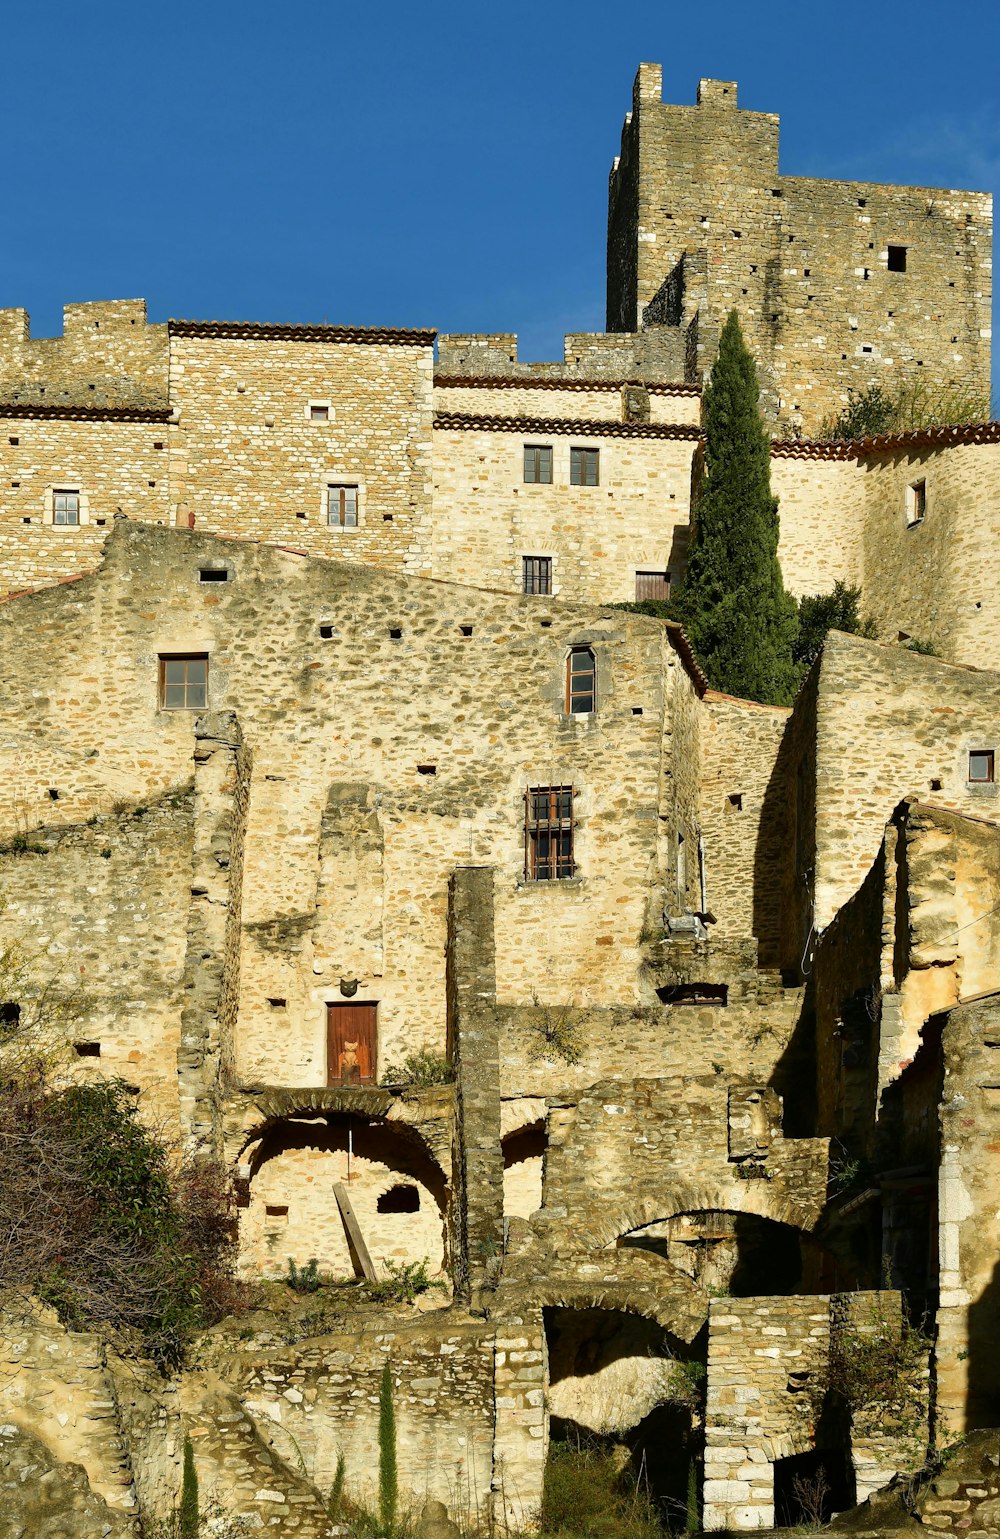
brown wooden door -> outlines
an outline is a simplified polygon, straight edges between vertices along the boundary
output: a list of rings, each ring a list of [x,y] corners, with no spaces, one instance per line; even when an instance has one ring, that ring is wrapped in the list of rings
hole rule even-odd
[[[328,1027],[328,1085],[370,1084],[375,1082],[377,1073],[377,1003],[333,1003],[327,1005]]]

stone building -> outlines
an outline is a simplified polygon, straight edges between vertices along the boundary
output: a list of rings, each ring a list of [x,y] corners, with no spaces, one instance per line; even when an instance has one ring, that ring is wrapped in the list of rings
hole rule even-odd
[[[374,1270],[425,1263],[440,1286],[415,1308],[350,1307],[334,1330],[217,1329],[170,1385],[21,1297],[7,1302],[0,1343],[4,1499],[63,1504],[87,1539],[165,1517],[176,1502],[185,1437],[214,1512],[320,1539],[340,1458],[357,1496],[369,1489],[383,1365],[394,1380],[403,1491],[522,1526],[535,1520],[550,1433],[585,1432],[626,1445],[676,1516],[695,1463],[706,1528],[751,1529],[798,1517],[796,1482],[822,1475],[838,1508],[918,1469],[935,1440],[998,1423],[996,1141],[998,614],[996,423],[840,445],[782,436],[772,446],[786,582],[799,594],[857,582],[883,640],[831,635],[790,711],[711,691],[679,626],[619,609],[620,600],[666,594],[683,567],[700,472],[700,376],[725,309],[742,308],[774,389],[819,412],[875,365],[809,347],[789,305],[765,322],[758,302],[789,286],[776,249],[808,230],[822,305],[845,314],[845,282],[876,335],[876,294],[911,278],[894,359],[973,385],[986,367],[988,208],[970,195],[927,211],[925,193],[779,180],[776,119],[736,112],[735,87],[705,82],[697,108],[663,107],[658,72],[644,65],[612,188],[612,334],[568,337],[561,364],[520,365],[514,336],[440,337],[424,330],[147,321],[142,302],[67,306],[62,339],[33,339],[23,311],[0,315],[0,938],[24,950],[36,987],[67,1006],[58,1031],[71,1074],[121,1078],[174,1150],[211,1153],[233,1180],[243,1275],[274,1279],[313,1260],[327,1282]],[[848,1385],[842,1364],[870,1343],[897,1364],[898,1415]],[[861,228],[907,247],[907,266],[835,278]],[[913,319],[935,274],[962,294],[927,334]],[[733,241],[762,270],[737,300]],[[701,182],[669,182],[681,135]],[[962,373],[951,374],[945,333],[964,329]],[[413,1057],[435,1065],[437,1084],[412,1084]],[[937,658],[898,645],[912,636],[936,644]],[[994,1501],[967,1476],[962,1502]]]

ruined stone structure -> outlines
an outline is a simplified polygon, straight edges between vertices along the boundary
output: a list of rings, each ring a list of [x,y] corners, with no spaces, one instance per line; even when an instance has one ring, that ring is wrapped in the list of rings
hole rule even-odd
[[[24,1534],[129,1535],[176,1507],[188,1438],[208,1514],[310,1539],[331,1534],[327,1497],[342,1458],[355,1496],[371,1496],[382,1368],[391,1370],[405,1498],[530,1527],[553,1429],[627,1444],[676,1518],[695,1466],[706,1528],[754,1529],[802,1515],[795,1484],[823,1472],[835,1508],[868,1497],[959,1432],[999,1425],[997,1139],[1000,944],[996,757],[1000,744],[999,425],[991,423],[844,445],[778,437],[772,450],[786,582],[800,594],[858,582],[883,640],[831,635],[790,711],[730,698],[709,689],[680,627],[615,607],[680,576],[700,469],[699,380],[725,309],[742,309],[774,390],[818,413],[874,365],[832,354],[849,295],[876,335],[876,296],[899,278],[895,361],[974,384],[988,364],[988,209],[980,199],[779,180],[775,119],[736,112],[735,87],[705,82],[697,108],[663,107],[657,70],[643,66],[612,189],[612,322],[632,332],[569,337],[562,364],[519,365],[513,336],[445,337],[414,330],[179,322],[148,326],[141,302],[69,306],[62,339],[33,340],[23,312],[0,312],[0,941],[18,944],[59,1017],[67,1073],[123,1079],[174,1150],[213,1155],[233,1178],[243,1276],[274,1279],[313,1260],[327,1283],[360,1276],[359,1232],[376,1271],[425,1262],[437,1285],[410,1308],[349,1301],[335,1325],[306,1314],[286,1332],[256,1315],[214,1328],[172,1383],[21,1295],[0,1302],[0,1488]],[[998,1501],[994,1439],[920,1496],[928,1526],[974,1534]],[[777,247],[811,240],[830,344],[811,350]],[[874,240],[907,244],[907,270],[843,277],[865,199]],[[886,1402],[843,1364],[868,1353],[894,1364]],[[930,283],[959,295],[924,329]],[[739,297],[733,241],[761,270]],[[413,1055],[438,1065],[437,1084],[412,1084]],[[48,1492],[50,1529],[33,1527],[37,1490]],[[911,635],[936,643],[936,658],[897,645]]]

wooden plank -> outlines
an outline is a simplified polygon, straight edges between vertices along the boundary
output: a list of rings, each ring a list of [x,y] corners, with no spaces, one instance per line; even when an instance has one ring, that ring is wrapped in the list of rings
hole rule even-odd
[[[341,1215],[350,1248],[355,1259],[360,1265],[366,1281],[377,1282],[377,1275],[346,1189],[341,1183],[335,1183],[333,1189]]]

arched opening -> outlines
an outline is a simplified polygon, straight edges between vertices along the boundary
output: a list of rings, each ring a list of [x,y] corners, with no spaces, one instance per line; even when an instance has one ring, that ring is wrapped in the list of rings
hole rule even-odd
[[[510,1132],[502,1141],[504,1168],[504,1218],[515,1216],[528,1218],[542,1206],[543,1163],[547,1140],[544,1123],[540,1121]]]
[[[396,1184],[377,1198],[376,1211],[381,1214],[398,1213],[415,1213],[420,1211],[420,1192],[417,1186],[410,1184]]]
[[[548,1351],[550,1432],[554,1444],[598,1445],[626,1465],[657,1504],[666,1523],[675,1530],[683,1529],[687,1511],[690,1473],[697,1463],[702,1441],[705,1333],[693,1345],[686,1345],[651,1319],[620,1311],[591,1308],[548,1307],[543,1310]]]
[[[379,1273],[386,1262],[418,1264],[426,1258],[430,1273],[441,1272],[445,1258],[444,1206],[447,1193],[443,1173],[418,1138],[407,1129],[376,1119],[338,1113],[321,1120],[285,1119],[272,1125],[261,1137],[250,1158],[249,1207],[243,1212],[240,1230],[241,1269],[245,1276],[285,1277],[290,1256],[300,1268],[315,1256],[322,1277],[338,1281],[359,1275],[334,1187],[339,1186],[346,1192],[366,1246]]]
[[[618,1248],[641,1248],[662,1256],[712,1294],[739,1297],[772,1296],[821,1291],[830,1259],[810,1236],[790,1225],[754,1214],[717,1210],[703,1210],[677,1214],[626,1233],[617,1240]]]

